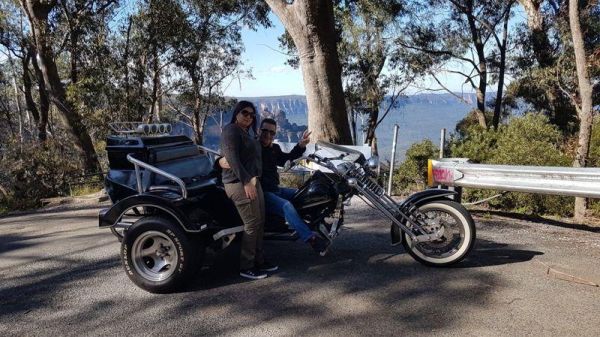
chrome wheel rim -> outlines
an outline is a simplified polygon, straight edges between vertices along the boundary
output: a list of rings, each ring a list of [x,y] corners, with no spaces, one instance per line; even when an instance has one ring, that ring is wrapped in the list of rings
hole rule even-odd
[[[416,244],[416,248],[423,254],[427,256],[439,258],[445,258],[456,254],[465,241],[464,227],[460,225],[460,220],[453,214],[444,210],[438,209],[423,211],[423,219],[426,224],[424,228],[427,233],[432,233],[438,230],[443,230],[443,236],[437,240],[429,242],[424,242]]]
[[[154,231],[149,231],[143,233],[136,238],[132,246],[132,263],[136,271],[144,278],[150,281],[158,282],[167,279],[175,272],[178,259],[178,253],[175,244],[171,238],[162,232]]]

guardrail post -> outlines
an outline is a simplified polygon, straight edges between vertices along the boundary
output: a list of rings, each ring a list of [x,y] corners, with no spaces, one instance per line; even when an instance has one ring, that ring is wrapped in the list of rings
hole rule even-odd
[[[392,184],[393,174],[395,159],[396,148],[397,142],[397,138],[399,129],[399,125],[395,123],[394,128],[394,132],[392,148],[389,173],[387,194],[391,196]]]
[[[445,139],[446,137],[446,128],[442,128],[441,130],[440,139],[439,158],[444,158]]]
[[[454,189],[457,193],[458,194],[454,195],[454,201],[460,203],[461,203],[462,199],[462,194],[463,190],[462,187],[458,186],[454,187]]]

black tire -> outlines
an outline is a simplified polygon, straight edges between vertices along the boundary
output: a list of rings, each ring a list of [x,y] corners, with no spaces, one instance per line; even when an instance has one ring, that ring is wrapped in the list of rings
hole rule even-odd
[[[133,224],[127,231],[121,245],[121,258],[123,266],[128,276],[136,285],[145,290],[154,293],[169,293],[177,290],[194,276],[203,258],[204,249],[199,240],[195,240],[187,235],[179,226],[168,219],[161,217],[151,216],[142,218]]]
[[[454,221],[455,233],[450,238],[448,233],[451,231],[450,224],[445,224],[445,235],[438,241],[412,244],[409,234],[403,233],[402,243],[404,248],[414,259],[423,264],[428,266],[441,267],[449,266],[458,263],[467,256],[473,247],[476,237],[476,231],[473,219],[467,210],[460,204],[456,202],[448,200],[435,200],[419,206],[419,211],[425,215],[432,215],[433,212],[444,213],[448,214]],[[442,254],[436,254],[432,250],[436,249],[441,251],[441,248],[450,249]]]

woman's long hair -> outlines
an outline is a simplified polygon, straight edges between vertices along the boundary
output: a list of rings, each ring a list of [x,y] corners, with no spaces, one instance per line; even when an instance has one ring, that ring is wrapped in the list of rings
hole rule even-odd
[[[252,131],[253,129],[254,135],[257,135],[257,126],[258,112],[252,102],[242,100],[237,103],[234,108],[233,111],[232,120],[231,118],[230,124],[236,122],[236,118],[239,113],[244,109],[249,107],[252,108],[255,113],[255,116],[251,126]]]

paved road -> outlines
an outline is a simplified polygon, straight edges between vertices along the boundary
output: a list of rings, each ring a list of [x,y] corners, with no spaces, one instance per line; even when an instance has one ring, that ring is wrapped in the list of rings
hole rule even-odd
[[[599,336],[600,330],[600,288],[575,282],[589,282],[600,284],[600,231],[565,228],[561,223],[537,223],[492,216],[477,216],[478,243],[470,258],[456,268],[437,269],[420,266],[398,247],[390,247],[386,223],[365,206],[357,204],[348,211],[348,228],[336,242],[332,254],[322,259],[300,243],[269,242],[266,247],[282,270],[265,280],[245,282],[236,275],[236,257],[234,251],[211,257],[203,270],[186,291],[168,295],[154,295],[136,288],[125,275],[119,261],[119,245],[109,232],[97,229],[97,206],[79,210],[27,215],[0,219],[0,336],[105,336],[110,335],[169,336],[422,336]]]

